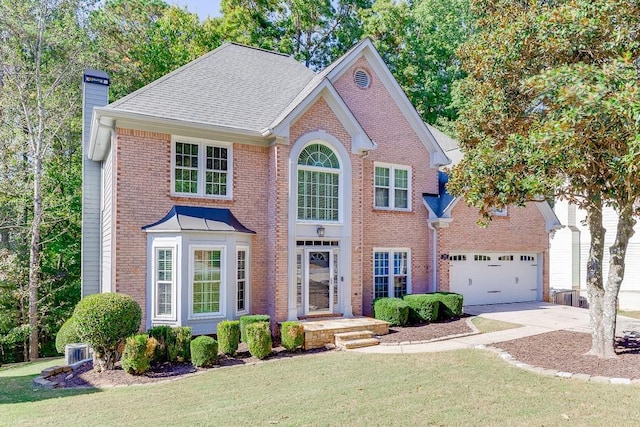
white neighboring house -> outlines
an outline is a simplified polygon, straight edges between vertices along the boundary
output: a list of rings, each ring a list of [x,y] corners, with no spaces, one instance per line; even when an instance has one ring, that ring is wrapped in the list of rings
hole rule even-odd
[[[586,212],[565,201],[556,201],[554,210],[559,220],[567,226],[557,231],[550,241],[550,285],[552,289],[580,289],[582,296],[587,297],[586,282],[586,262],[588,258],[590,241],[590,234],[586,222]],[[630,240],[625,260],[625,273],[619,295],[619,308],[623,310],[640,310],[640,226],[635,226],[636,233]],[[617,224],[617,216],[613,208],[605,208],[603,214],[603,223],[606,230],[603,266],[603,276],[606,283],[609,267],[609,247],[614,243]]]

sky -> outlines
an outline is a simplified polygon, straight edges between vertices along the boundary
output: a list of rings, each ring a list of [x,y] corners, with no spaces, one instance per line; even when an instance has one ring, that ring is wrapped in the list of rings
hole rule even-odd
[[[215,17],[216,16],[220,16],[220,0],[168,0],[168,3],[177,5],[181,7],[186,6],[189,11],[197,13],[200,19],[200,20],[204,20],[207,16]]]

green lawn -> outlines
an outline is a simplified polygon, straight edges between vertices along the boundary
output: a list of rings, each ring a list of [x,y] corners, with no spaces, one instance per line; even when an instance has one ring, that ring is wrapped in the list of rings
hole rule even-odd
[[[507,364],[493,353],[475,350],[430,354],[392,355],[368,355],[341,351],[250,366],[210,370],[203,374],[163,384],[107,389],[100,391],[53,391],[33,390],[30,384],[33,372],[26,369],[0,371],[0,391],[19,392],[0,403],[0,425],[48,426],[135,425],[276,425],[280,426],[321,425],[509,425],[627,425],[636,419],[640,396],[638,387],[597,384],[535,375]]]
[[[640,319],[640,311],[625,311],[619,310],[618,313],[620,315],[628,317]]]
[[[522,327],[522,325],[508,322],[491,319],[483,317],[478,316],[471,319],[471,322],[479,329],[481,333],[487,333],[500,331]]]

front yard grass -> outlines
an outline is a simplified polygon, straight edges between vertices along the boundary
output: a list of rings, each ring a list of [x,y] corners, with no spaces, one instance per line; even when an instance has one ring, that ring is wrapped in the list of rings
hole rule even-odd
[[[453,352],[393,355],[340,352],[269,362],[251,366],[216,369],[188,378],[155,385],[105,389],[92,393],[85,391],[53,391],[33,390],[30,386],[31,372],[24,371],[24,376],[7,376],[7,370],[0,378],[0,389],[5,393],[8,380],[26,383],[22,396],[0,405],[0,424],[24,426],[119,425],[268,425],[289,426],[312,425],[586,425],[625,425],[636,419],[640,396],[637,387],[590,383],[536,375],[509,365],[493,353],[477,350],[463,350]]]
[[[617,314],[620,315],[633,318],[640,319],[640,311],[627,311],[619,310]]]
[[[522,327],[522,325],[508,322],[491,319],[479,316],[478,316],[471,319],[471,322],[479,329],[481,333],[487,333],[500,331]]]

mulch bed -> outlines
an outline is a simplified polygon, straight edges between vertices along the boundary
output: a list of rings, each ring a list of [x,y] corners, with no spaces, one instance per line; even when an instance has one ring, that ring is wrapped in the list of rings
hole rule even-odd
[[[475,331],[469,327],[467,323],[467,318],[463,318],[453,319],[446,321],[422,325],[408,326],[403,327],[393,326],[389,328],[389,334],[378,337],[381,343],[386,344],[427,341],[450,336],[471,333]]]
[[[592,338],[589,334],[567,331],[556,331],[495,344],[518,360],[531,365],[566,372],[621,378],[640,378],[640,332],[629,332],[617,342],[618,358],[613,360],[602,360],[585,354],[590,348]],[[156,366],[149,372],[139,376],[129,375],[118,366],[115,370],[98,373],[92,370],[91,362],[72,373],[62,373],[50,379],[61,383],[61,387],[103,387],[155,383],[174,378],[178,378],[208,370],[194,367],[188,363],[165,364]],[[466,317],[448,321],[424,325],[401,327],[391,327],[388,335],[380,337],[382,343],[419,342],[474,332],[467,324]],[[251,364],[261,361],[249,354],[246,344],[241,343],[236,356],[220,356],[218,365],[210,369],[216,369],[233,366]],[[326,348],[289,353],[275,341],[273,351],[266,360],[273,360],[330,352]]]
[[[618,359],[603,360],[593,356],[585,355],[591,347],[591,334],[561,330],[495,344],[495,346],[500,348],[512,355],[516,360],[532,365],[572,373],[582,373],[594,376],[601,376],[621,378],[640,378],[640,335],[635,332],[627,333],[624,337],[618,338],[616,350]]]
[[[233,356],[219,355],[218,363],[211,368],[197,368],[188,363],[165,363],[152,366],[149,372],[142,375],[129,375],[121,367],[119,361],[116,365],[116,369],[99,373],[93,370],[92,362],[88,362],[71,373],[60,373],[48,379],[57,383],[63,388],[86,387],[108,387],[124,385],[149,384],[182,377],[204,371],[212,369],[257,363],[260,359],[253,357],[249,352],[246,344],[240,343],[237,353]],[[324,348],[309,350],[299,350],[292,353],[288,352],[278,342],[274,342],[272,353],[264,360],[274,360],[328,352],[329,349]]]

